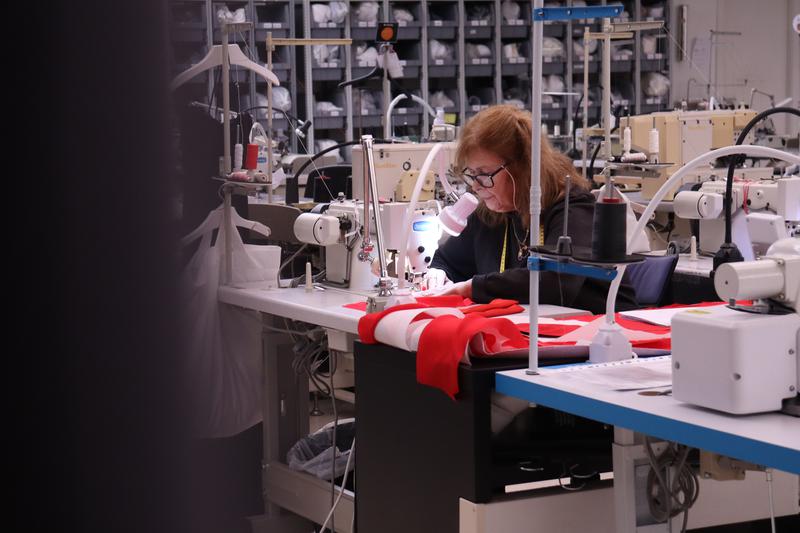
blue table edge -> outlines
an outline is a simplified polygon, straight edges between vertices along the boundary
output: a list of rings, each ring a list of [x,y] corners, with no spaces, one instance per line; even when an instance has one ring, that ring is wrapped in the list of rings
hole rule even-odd
[[[800,451],[692,424],[687,423],[621,406],[523,380],[497,372],[495,386],[497,392],[601,422],[628,429],[655,437],[680,443],[795,474],[800,474]]]

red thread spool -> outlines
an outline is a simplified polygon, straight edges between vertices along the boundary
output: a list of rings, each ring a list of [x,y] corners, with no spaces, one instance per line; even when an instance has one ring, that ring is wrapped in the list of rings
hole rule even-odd
[[[245,169],[250,170],[255,170],[257,167],[258,149],[258,145],[252,144],[247,144],[247,152],[246,156]]]

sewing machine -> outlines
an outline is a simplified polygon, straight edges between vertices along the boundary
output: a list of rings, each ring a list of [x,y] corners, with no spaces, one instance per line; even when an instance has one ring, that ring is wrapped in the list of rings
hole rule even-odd
[[[720,298],[731,301],[747,299],[758,300],[757,305],[691,309],[675,315],[672,320],[672,360],[673,396],[679,400],[733,414],[746,414],[782,410],[800,417],[800,398],[797,393],[800,382],[800,238],[786,238],[774,243],[760,260],[724,264],[716,271],[714,285]]]
[[[651,199],[668,177],[694,158],[711,150],[734,144],[740,132],[757,113],[749,108],[736,110],[686,111],[679,110],[620,118],[620,129],[631,127],[631,144],[634,149],[650,155],[651,130],[658,130],[658,150],[655,156],[658,162],[671,165],[660,170],[657,176],[642,178],[642,193],[644,198]],[[736,178],[755,179],[770,178],[772,170],[763,168],[737,169]],[[699,182],[709,179],[716,171],[711,168],[694,170],[682,183]],[[675,188],[665,198],[671,200],[682,184],[677,184]],[[743,144],[750,144],[754,134],[750,133]]]
[[[761,255],[775,242],[786,237],[800,236],[800,177],[789,177],[775,178],[771,176],[767,179],[735,182],[733,186],[732,209],[732,237],[746,260],[752,260]],[[704,181],[697,191],[682,191],[675,195],[673,203],[675,214],[681,218],[699,220],[699,251],[715,253],[724,241],[725,232],[724,211],[725,181]]]
[[[377,261],[377,249],[365,252],[362,248],[364,227],[364,203],[341,198],[329,204],[321,213],[308,213],[299,216],[295,223],[295,234],[301,242],[323,246],[325,250],[326,283],[350,289],[372,291],[379,281],[372,264]],[[418,204],[411,226],[411,231],[407,247],[408,265],[412,278],[420,278],[427,270],[428,265],[437,249],[441,231],[438,220],[439,204],[434,199]],[[397,255],[401,245],[403,220],[408,204],[404,202],[391,202],[380,205],[383,232],[382,241],[387,254],[393,257]],[[378,240],[374,214],[371,208],[369,230],[373,239]]]
[[[424,161],[434,145],[433,143],[398,143],[394,144],[381,144],[374,147],[375,167],[379,198],[392,201],[408,201]],[[424,183],[420,200],[434,199],[436,174],[444,174],[443,179],[447,179],[447,172],[455,157],[456,143],[451,142],[437,144],[443,144],[447,163],[429,171]],[[364,199],[364,168],[361,146],[353,146],[352,160],[353,164],[353,199]]]

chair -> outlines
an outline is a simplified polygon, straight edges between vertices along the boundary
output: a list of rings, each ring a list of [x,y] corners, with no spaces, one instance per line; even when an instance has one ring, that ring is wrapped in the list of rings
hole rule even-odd
[[[671,278],[678,261],[678,255],[666,255],[664,256],[649,256],[643,262],[631,264],[626,268],[623,278],[623,283],[627,283],[634,288],[636,300],[639,305],[645,307],[666,305],[669,293],[668,289],[670,285]]]
[[[343,192],[346,198],[352,199],[352,165],[332,165],[314,169],[309,173],[304,196],[308,198],[313,198],[313,202],[329,202],[336,199],[339,192]]]

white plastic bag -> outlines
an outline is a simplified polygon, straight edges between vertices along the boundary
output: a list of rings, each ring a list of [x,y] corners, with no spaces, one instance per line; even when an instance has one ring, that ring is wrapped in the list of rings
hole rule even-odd
[[[446,44],[432,38],[429,42],[429,46],[430,58],[433,60],[454,60],[454,50],[452,45]]]
[[[503,17],[507,22],[513,20],[517,20],[521,18],[520,16],[521,8],[517,2],[513,2],[509,0],[504,0],[501,5],[501,10]]]
[[[436,91],[430,94],[429,99],[429,104],[434,108],[440,107],[445,108],[451,108],[455,107],[455,103],[445,92],[440,90],[441,91]]]
[[[362,22],[373,23],[377,22],[378,15],[380,7],[377,2],[369,1],[371,2],[361,2],[355,10],[356,19]]]
[[[412,22],[415,20],[413,14],[409,10],[396,7],[392,8],[394,19],[398,22]]]
[[[543,57],[547,58],[551,58],[564,57],[565,53],[564,43],[558,39],[551,37],[544,37],[543,40],[542,53]]]
[[[656,97],[664,96],[668,93],[670,85],[670,81],[668,77],[660,73],[654,72],[643,74],[643,90],[647,96]]]
[[[348,12],[348,5],[346,2],[338,1],[333,1],[329,3],[330,9],[330,17],[331,21],[337,24],[342,24],[345,20],[347,16]]]
[[[311,4],[312,13],[312,17],[315,23],[320,24],[326,23],[331,21],[332,10],[330,6],[325,4]]]
[[[223,284],[225,239],[224,227],[221,223],[216,242],[212,247],[213,226],[202,238],[199,246],[184,270],[182,277],[184,308],[190,310],[187,319],[190,358],[187,362],[188,383],[192,401],[194,430],[199,437],[208,438],[228,437],[244,431],[262,420],[262,364],[261,319],[258,312],[219,303],[217,290]],[[233,285],[265,287],[277,284],[278,268],[275,263],[274,247],[244,245],[236,229],[231,232],[232,271],[231,276]]]

